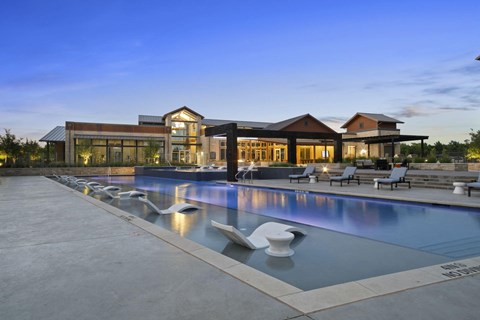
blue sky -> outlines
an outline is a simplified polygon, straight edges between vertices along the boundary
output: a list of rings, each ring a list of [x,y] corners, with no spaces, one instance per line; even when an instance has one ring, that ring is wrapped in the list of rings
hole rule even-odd
[[[400,128],[404,134],[430,135],[429,143],[467,140],[470,129],[480,130],[480,62],[473,59],[480,54],[480,2],[465,0],[382,1],[358,0],[301,0],[175,1],[5,0],[0,3],[0,129],[11,129],[15,136],[37,140],[54,127],[72,121],[136,124],[138,114],[161,115],[185,105],[208,118],[277,122],[309,112],[340,133],[342,124],[357,112],[383,113],[405,122]]]

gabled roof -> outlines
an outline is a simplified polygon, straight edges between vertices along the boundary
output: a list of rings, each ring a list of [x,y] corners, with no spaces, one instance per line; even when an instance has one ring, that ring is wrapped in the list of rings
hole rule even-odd
[[[325,128],[328,131],[336,133],[335,131],[316,118],[309,114],[305,114],[276,123],[274,123],[264,128],[264,129],[269,130],[275,130],[280,131],[284,130],[290,126],[304,119],[309,119],[313,121],[318,125]]]
[[[191,109],[186,106],[184,106],[169,112],[164,115],[163,117],[165,117],[170,114],[173,114],[179,112],[183,110],[185,110],[195,115],[199,116],[203,119],[205,117]]]
[[[264,122],[247,121],[231,120],[209,119],[202,119],[202,125],[209,126],[216,126],[223,125],[229,123],[236,123],[238,127],[248,128],[261,129],[262,129],[271,124],[272,123]]]
[[[38,141],[45,142],[64,142],[65,140],[65,127],[63,126],[57,126]]]
[[[401,121],[387,116],[383,114],[367,113],[356,113],[355,115],[348,120],[345,124],[340,127],[342,128],[346,128],[352,121],[361,116],[372,120],[378,123],[380,122],[387,123],[405,123]]]

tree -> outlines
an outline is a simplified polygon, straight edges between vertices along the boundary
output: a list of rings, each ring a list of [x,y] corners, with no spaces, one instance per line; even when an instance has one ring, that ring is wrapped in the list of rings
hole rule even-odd
[[[0,135],[0,150],[3,154],[5,159],[6,166],[11,166],[15,163],[21,152],[22,148],[21,141],[23,139],[17,139],[15,135],[10,133],[10,129],[5,129],[5,135]]]
[[[467,152],[466,157],[469,159],[480,159],[480,129],[476,132],[474,132],[472,128],[470,133],[470,138],[469,142],[467,139]]]
[[[158,141],[154,140],[149,140],[148,139],[147,144],[144,148],[144,152],[145,158],[146,160],[150,160],[153,162],[155,162],[160,156],[160,144]]]
[[[442,154],[443,153],[444,145],[439,141],[437,141],[434,145],[435,154],[437,155],[437,156]]]
[[[88,164],[91,157],[93,156],[94,152],[94,148],[92,145],[90,140],[81,140],[77,146],[76,148],[77,150],[77,154],[81,157],[83,158],[84,165]]]
[[[42,149],[38,143],[38,142],[34,140],[30,140],[26,139],[26,140],[22,145],[22,152],[24,159],[28,165],[32,161],[34,161],[40,159],[41,155]]]

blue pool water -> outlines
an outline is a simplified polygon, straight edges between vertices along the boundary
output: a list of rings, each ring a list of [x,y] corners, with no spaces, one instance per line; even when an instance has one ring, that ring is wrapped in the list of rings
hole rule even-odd
[[[308,290],[447,262],[480,255],[480,211],[475,210],[411,204],[407,203],[328,195],[317,193],[299,193],[281,190],[190,181],[138,176],[134,177],[98,177],[104,184],[121,186],[123,191],[134,189],[146,191],[149,199],[162,209],[183,200],[197,205],[202,209],[184,214],[157,215],[138,200],[129,201],[116,199],[112,200],[96,194],[94,196],[132,214],[169,230],[258,270],[303,290]],[[232,243],[210,225],[211,220],[232,225],[248,236],[258,226],[268,221],[277,221],[300,227],[307,231],[307,236],[295,238],[291,245],[296,254],[288,258],[277,258],[266,255],[264,250],[250,250]]]
[[[480,210],[456,208],[428,205],[418,205],[410,203],[374,200],[370,199],[328,195],[316,193],[303,193],[281,190],[240,186],[232,186],[207,182],[193,182],[137,176],[138,177],[118,177],[110,183],[129,185],[133,188],[165,194],[179,198],[198,201],[241,211],[327,229],[438,254],[453,258],[462,258],[480,255]]]

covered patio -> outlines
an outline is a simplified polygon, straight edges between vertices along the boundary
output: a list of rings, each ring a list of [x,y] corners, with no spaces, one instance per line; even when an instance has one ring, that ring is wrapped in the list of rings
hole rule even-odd
[[[363,137],[345,138],[341,140],[344,142],[361,142],[367,145],[367,157],[370,157],[370,145],[375,144],[386,144],[390,143],[392,158],[395,153],[395,143],[399,142],[412,141],[416,141],[421,140],[421,152],[420,156],[423,157],[424,155],[424,140],[428,140],[429,136],[417,135],[403,135],[399,134],[397,135],[371,136],[367,137]]]
[[[239,129],[236,123],[230,123],[222,125],[208,128],[205,129],[205,136],[222,136],[226,138],[227,181],[233,182],[237,181],[235,177],[238,170],[238,157],[237,138],[282,138],[287,139],[288,153],[288,160],[292,163],[296,163],[297,157],[296,151],[297,139],[315,139],[328,140],[332,142],[334,146],[334,162],[338,162],[342,160],[342,141],[341,134],[330,132],[316,132],[294,131],[271,130],[261,129]]]

